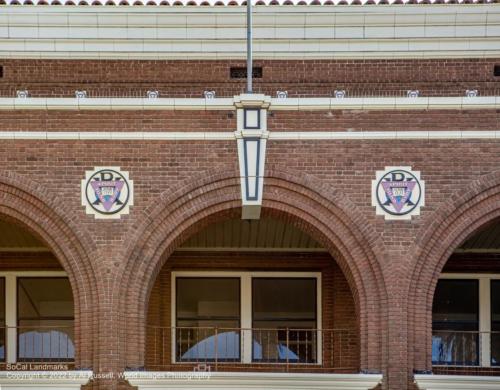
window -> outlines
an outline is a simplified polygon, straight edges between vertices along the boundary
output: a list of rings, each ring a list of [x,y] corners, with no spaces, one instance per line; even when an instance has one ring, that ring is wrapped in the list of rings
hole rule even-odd
[[[222,361],[240,360],[239,344],[240,312],[240,282],[238,278],[177,278],[177,284],[176,349],[177,361],[217,360]]]
[[[316,328],[317,323],[316,312],[316,279],[306,278],[253,278],[252,283],[253,361],[278,362],[306,362],[311,363],[315,362],[316,354],[315,348]]]
[[[460,365],[479,365],[479,284],[477,280],[450,280],[439,280],[435,293],[433,305],[433,327],[432,358],[433,364]]]
[[[319,273],[231,272],[174,272],[172,285],[174,298],[173,311],[174,324],[173,357],[176,362],[205,362],[216,361],[220,362],[303,363],[320,363],[319,358],[318,325],[320,321],[320,277]]]
[[[65,278],[57,278],[19,277],[17,281],[17,290],[18,300],[17,305],[18,319],[18,361],[50,361],[55,362],[70,361],[74,359],[74,336],[73,332],[74,318],[73,298],[69,280]]]
[[[485,367],[500,366],[500,275],[492,274],[443,274],[438,283],[434,297],[433,308],[433,324],[432,357],[433,365],[478,366]]]
[[[500,366],[500,280],[492,280],[491,283],[491,350],[491,366]]]

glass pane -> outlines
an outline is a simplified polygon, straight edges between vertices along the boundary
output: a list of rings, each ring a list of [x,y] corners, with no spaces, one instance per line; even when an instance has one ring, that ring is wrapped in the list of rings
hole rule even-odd
[[[74,359],[74,307],[71,287],[67,278],[18,278],[18,361],[70,361]]]
[[[254,322],[261,321],[271,321],[275,320],[282,321],[286,320],[290,321],[299,320],[316,320],[316,279],[310,278],[254,278],[252,282],[252,296],[253,312],[252,314]]]
[[[176,331],[177,349],[176,351],[177,361],[203,362],[208,361],[240,361],[240,333],[238,321],[179,321]]]
[[[72,361],[74,358],[74,323],[70,320],[65,321],[61,320],[55,321],[48,320],[44,321],[40,321],[20,320],[18,332],[18,361],[43,361],[52,362]]]
[[[276,362],[315,363],[317,356],[317,334],[315,330],[317,326],[316,310],[317,306],[316,287],[316,278],[254,278],[252,282],[253,317],[253,360],[261,362]]]
[[[179,278],[176,280],[177,290],[177,301],[176,305],[177,313],[177,319],[239,319],[240,305],[239,278]]]
[[[491,283],[491,329],[492,333],[491,338],[491,364],[494,366],[500,366],[500,280],[492,280]]]
[[[203,362],[208,361],[240,361],[240,278],[176,278],[177,289],[176,306],[177,313],[176,324],[176,355],[177,361]]]
[[[433,324],[432,357],[433,364],[448,365],[479,365],[479,293],[477,280],[445,280],[439,280],[434,297],[433,308]]]

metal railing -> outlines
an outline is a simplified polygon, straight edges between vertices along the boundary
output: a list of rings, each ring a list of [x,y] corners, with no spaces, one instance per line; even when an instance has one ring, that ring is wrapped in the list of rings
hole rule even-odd
[[[74,362],[75,353],[74,340],[74,326],[55,326],[51,325],[35,326],[29,326],[7,327],[0,327],[0,362],[45,363],[70,363]]]
[[[175,370],[201,364],[209,366],[215,370],[230,370],[236,365],[238,370],[266,367],[271,370],[286,371],[332,371],[351,372],[359,370],[359,339],[356,331],[347,329],[306,329],[286,328],[272,329],[256,328],[252,329],[212,327],[161,327],[149,326],[147,331],[146,370]]]
[[[500,331],[487,332],[481,331],[433,330],[432,341],[432,365],[460,366],[500,366]]]

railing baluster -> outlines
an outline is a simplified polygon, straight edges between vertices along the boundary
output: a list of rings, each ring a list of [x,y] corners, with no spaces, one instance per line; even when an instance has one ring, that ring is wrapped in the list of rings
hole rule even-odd
[[[286,331],[286,370],[288,373],[289,369],[289,357],[290,345],[289,334],[289,330],[287,326]]]
[[[335,353],[333,348],[333,344],[334,332],[331,332],[330,339],[329,337],[330,347],[330,351],[331,367],[334,368],[334,355]]]
[[[215,366],[217,372],[218,364],[218,329],[219,328],[215,327],[215,336],[214,340],[215,344],[214,348],[215,360]]]
[[[308,339],[308,332],[306,329],[305,334],[305,362],[307,363],[311,363],[309,362],[308,349],[309,351],[308,344],[309,340]]]

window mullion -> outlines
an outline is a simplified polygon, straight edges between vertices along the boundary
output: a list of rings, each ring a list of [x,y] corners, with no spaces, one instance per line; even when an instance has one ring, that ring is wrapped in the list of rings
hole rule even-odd
[[[480,335],[479,339],[480,347],[480,365],[484,367],[491,367],[491,293],[490,291],[491,287],[490,278],[479,278],[479,327]]]

